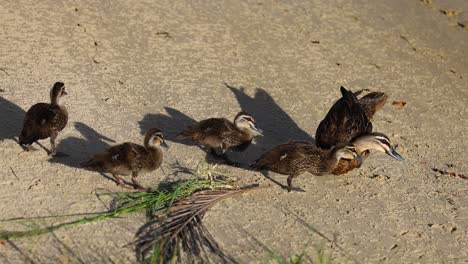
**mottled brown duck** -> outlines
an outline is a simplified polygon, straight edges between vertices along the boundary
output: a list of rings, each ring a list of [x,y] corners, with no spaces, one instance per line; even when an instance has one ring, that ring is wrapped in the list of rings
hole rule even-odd
[[[190,139],[199,145],[208,147],[213,155],[224,158],[227,162],[229,159],[225,156],[227,150],[244,151],[251,143],[255,136],[263,135],[262,131],[257,127],[254,118],[249,114],[243,111],[236,115],[233,122],[224,118],[212,118],[200,121],[195,125],[186,127],[184,131],[177,136],[180,138],[188,138]],[[221,151],[220,155],[217,151]]]
[[[137,178],[140,172],[150,172],[155,170],[161,166],[163,158],[163,152],[159,146],[168,147],[164,140],[163,133],[157,129],[151,129],[146,134],[144,140],[144,146],[128,142],[110,147],[103,153],[97,154],[82,166],[104,173],[110,173],[116,180],[119,186],[128,188],[130,184],[126,183],[119,175],[132,175],[133,188],[144,189],[144,187],[138,182]]]
[[[304,172],[308,172],[315,175],[319,175],[330,174],[336,167],[340,159],[348,159],[346,160],[360,159],[354,145],[349,144],[339,147],[333,147],[328,150],[321,149],[310,143],[302,141],[289,141],[288,143],[279,145],[263,154],[256,162],[251,165],[252,169],[263,170],[267,170],[286,175],[290,175],[287,179],[288,191],[292,191],[292,182],[293,178],[298,176]]]
[[[367,158],[370,150],[376,150],[381,151],[383,147],[387,147],[386,153],[398,160],[404,160],[390,144],[388,137],[380,133],[371,134],[373,127],[371,121],[375,113],[383,107],[387,100],[388,96],[381,92],[371,92],[358,99],[357,96],[361,94],[363,90],[354,93],[341,86],[342,96],[331,108],[319,125],[316,132],[316,145],[321,148],[328,149],[335,145],[346,144],[351,142],[355,144],[359,154],[363,157],[363,159]],[[361,162],[357,160],[341,160],[333,174],[342,174],[360,166]],[[362,140],[356,141],[359,137]],[[362,137],[368,135],[370,137]]]
[[[64,83],[60,82],[56,82],[53,86],[50,92],[50,97],[51,103],[39,103],[32,106],[27,112],[24,119],[23,126],[19,139],[19,144],[26,150],[32,150],[32,144],[37,141],[43,139],[50,138],[51,148],[48,154],[52,156],[56,154],[56,142],[55,142],[59,132],[63,130],[67,124],[68,120],[68,113],[65,107],[61,103],[61,98],[68,93],[66,93]]]

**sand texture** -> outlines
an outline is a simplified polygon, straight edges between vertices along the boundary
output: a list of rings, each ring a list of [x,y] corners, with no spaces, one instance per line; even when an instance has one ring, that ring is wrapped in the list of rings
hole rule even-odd
[[[326,239],[307,229],[295,216],[299,217],[333,242],[333,263],[468,263],[468,180],[461,177],[468,174],[468,28],[468,1],[371,0],[293,1],[142,1],[119,0],[109,1],[1,0],[0,10],[0,220],[105,211],[108,202],[95,198],[98,191],[127,191],[97,173],[80,169],[80,163],[111,145],[127,141],[141,143],[144,132],[155,126],[163,130],[171,147],[166,151],[162,169],[140,176],[141,183],[147,186],[189,177],[185,174],[175,174],[171,165],[177,162],[192,169],[208,155],[199,148],[178,141],[175,136],[184,126],[209,117],[224,117],[231,119],[242,109],[252,114],[265,134],[243,154],[232,153],[231,158],[244,163],[251,162],[267,149],[292,139],[313,141],[317,126],[335,100],[340,97],[339,85],[355,90],[366,88],[389,94],[388,104],[373,118],[374,130],[387,134],[407,161],[399,162],[382,153],[373,153],[361,168],[341,176],[316,176],[305,174],[295,180],[295,184],[306,191],[288,193],[258,172],[222,165],[218,169],[238,179],[238,185],[256,184],[273,186],[220,202],[206,214],[205,223],[224,250],[240,263],[273,263],[270,255],[258,242],[286,257],[305,252],[312,257],[321,245],[330,246]],[[51,235],[0,243],[0,263],[136,263],[132,243],[137,229],[146,221],[142,214],[60,230]],[[58,150],[70,156],[49,158],[44,151],[24,153],[13,139],[19,134],[25,112],[32,104],[49,101],[49,89],[58,79],[65,83],[69,94],[63,101],[70,114],[68,126],[59,136]],[[22,229],[21,225],[1,221],[0,230]],[[286,176],[270,173],[271,179],[286,184]],[[407,102],[402,108],[392,106],[393,101]],[[439,10],[462,10],[445,14]],[[451,173],[436,172],[433,168]]]

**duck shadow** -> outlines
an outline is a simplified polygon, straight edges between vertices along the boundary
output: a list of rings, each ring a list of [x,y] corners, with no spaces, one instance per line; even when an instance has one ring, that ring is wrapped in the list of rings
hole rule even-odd
[[[315,139],[298,125],[287,112],[283,110],[269,93],[264,88],[256,88],[254,96],[249,96],[245,91],[245,87],[236,87],[224,82],[224,84],[235,96],[242,110],[246,111],[254,117],[259,128],[264,131],[264,136],[255,138],[256,144],[252,144],[242,157],[244,163],[250,163],[259,158],[264,153],[277,145],[285,143],[291,140],[297,140],[306,141],[315,144]],[[286,190],[287,186],[282,183],[287,178],[283,175],[274,174],[263,170],[258,172],[275,184]],[[304,191],[299,188],[294,188],[293,191]],[[274,179],[278,177],[278,180]]]
[[[235,87],[224,82],[224,84],[235,96],[242,110],[246,111],[254,117],[259,128],[263,130],[264,136],[255,138],[256,144],[252,144],[246,152],[246,155],[243,154],[244,158],[251,161],[255,160],[266,151],[279,144],[283,144],[291,140],[300,140],[310,142],[311,144],[315,144],[314,138],[308,133],[299,127],[297,123],[292,119],[290,115],[279,106],[270,94],[264,89],[256,87],[254,96],[247,95],[244,87]]]
[[[68,154],[65,156],[60,156],[52,157],[48,162],[54,163],[58,163],[66,165],[75,168],[82,168],[81,164],[85,161],[90,158],[90,153],[95,153],[103,151],[111,146],[108,142],[115,143],[115,141],[99,133],[95,130],[89,126],[81,122],[75,122],[74,125],[75,129],[79,131],[83,137],[68,137],[60,141],[57,147],[58,151]]]
[[[159,113],[157,114],[146,114],[143,118],[139,123],[141,134],[145,134],[149,129],[156,127],[162,130],[167,141],[182,144],[188,146],[195,146],[200,148],[206,153],[205,160],[210,163],[214,163],[218,160],[211,156],[207,150],[199,146],[192,141],[188,139],[181,139],[176,136],[183,131],[186,126],[194,125],[198,122],[187,115],[176,109],[169,107],[165,107],[166,114]]]
[[[146,114],[143,118],[139,123],[141,134],[145,134],[149,130],[155,127],[163,131],[166,140],[172,142],[178,143],[190,146],[194,146],[197,145],[188,140],[180,139],[176,136],[187,126],[192,125],[198,122],[185,114],[173,108],[169,107],[164,107],[167,114]]]
[[[24,119],[26,112],[22,108],[15,104],[0,96],[0,142],[6,139],[11,139],[18,142],[16,138],[20,134],[22,127],[22,123]]]

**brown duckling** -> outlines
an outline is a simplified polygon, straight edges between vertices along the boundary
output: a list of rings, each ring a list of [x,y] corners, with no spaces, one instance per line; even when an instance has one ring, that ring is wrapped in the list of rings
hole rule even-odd
[[[362,90],[354,93],[341,86],[342,96],[331,108],[319,125],[316,132],[316,142],[317,146],[324,149],[328,149],[338,144],[357,143],[358,154],[364,159],[368,157],[369,150],[375,149],[381,151],[383,147],[377,144],[378,140],[376,138],[384,138],[381,144],[385,144],[389,151],[383,151],[398,160],[404,160],[391,146],[388,137],[380,133],[371,134],[373,129],[371,121],[375,112],[381,109],[385,103],[388,97],[386,94],[379,92],[372,92],[367,94],[359,99],[356,97],[363,92]],[[341,160],[333,174],[342,174],[360,166],[361,162],[357,160]],[[359,137],[362,140],[356,141]],[[361,137],[366,135],[370,137]],[[374,144],[369,143],[374,142]]]
[[[116,180],[119,186],[128,187],[127,185],[119,175],[132,175],[132,181],[134,185],[133,188],[144,189],[144,188],[136,179],[140,171],[141,172],[148,172],[156,170],[162,163],[163,157],[163,153],[159,146],[168,147],[164,140],[163,133],[157,129],[151,129],[146,134],[144,140],[144,146],[128,142],[110,147],[103,153],[97,154],[82,166],[104,173],[111,173]]]
[[[358,168],[362,165],[362,161],[367,158],[371,150],[383,152],[396,159],[403,162],[404,158],[398,153],[397,153],[393,146],[391,145],[390,140],[385,134],[376,132],[374,132],[369,134],[359,137],[352,142],[356,149],[356,151],[362,158],[362,160],[340,160],[338,164],[332,173],[338,175],[346,173],[356,168]]]
[[[50,156],[56,155],[56,146],[55,141],[59,132],[63,130],[67,124],[68,120],[68,113],[65,107],[61,104],[60,100],[66,94],[64,83],[60,82],[56,82],[50,92],[51,103],[39,103],[32,106],[26,113],[21,133],[19,137],[19,144],[27,150],[32,149],[31,145],[38,140],[45,139],[50,137],[51,147],[49,154]]]
[[[189,138],[199,145],[208,147],[213,155],[222,157],[228,161],[229,161],[225,155],[227,150],[243,151],[250,145],[254,137],[263,135],[262,131],[257,127],[254,118],[249,114],[243,111],[242,111],[235,116],[234,123],[224,118],[212,118],[200,121],[198,124],[186,127],[184,131],[177,136],[180,138]],[[220,150],[222,154],[218,154],[216,150]]]
[[[344,145],[340,147],[333,147],[329,150],[326,150],[318,148],[314,145],[303,141],[289,141],[288,143],[279,145],[270,150],[262,155],[251,167],[258,170],[266,169],[281,174],[289,175],[287,181],[288,187],[288,191],[292,191],[292,179],[298,176],[304,172],[308,172],[315,175],[322,175],[331,173],[336,167],[341,158],[351,160],[361,158],[356,151],[355,146],[351,144]]]

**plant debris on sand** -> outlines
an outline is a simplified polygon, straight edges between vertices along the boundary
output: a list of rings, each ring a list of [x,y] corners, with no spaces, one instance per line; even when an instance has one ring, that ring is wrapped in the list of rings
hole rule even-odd
[[[208,261],[211,253],[217,255],[223,263],[234,263],[235,261],[230,257],[223,253],[220,247],[202,222],[203,217],[207,210],[217,202],[228,197],[248,191],[260,188],[262,187],[250,187],[245,189],[231,190],[226,189],[201,191],[175,201],[173,205],[166,211],[158,211],[156,214],[156,220],[147,224],[141,228],[137,234],[137,239],[136,244],[138,260],[145,263],[166,263],[188,257],[193,261],[195,258],[201,261]]]
[[[174,183],[169,187],[161,187],[156,190],[137,192],[106,193],[99,196],[111,196],[113,205],[111,210],[107,212],[86,214],[85,218],[61,223],[40,228],[33,220],[45,218],[28,219],[15,219],[11,221],[22,223],[31,223],[33,227],[25,231],[0,231],[0,241],[27,237],[31,237],[49,233],[59,229],[98,221],[110,218],[116,218],[131,213],[145,211],[149,222],[142,227],[137,233],[136,248],[138,260],[142,262],[165,263],[174,261],[188,255],[192,261],[197,259],[203,261],[211,258],[209,253],[217,255],[223,263],[235,263],[233,259],[222,252],[220,247],[202,222],[203,217],[207,210],[217,202],[234,195],[261,188],[252,186],[240,189],[235,189],[224,181],[212,181],[200,177],[206,174],[211,178],[215,175],[219,175],[219,172],[213,171],[214,167],[204,168],[200,165],[193,173],[193,178]],[[62,218],[68,216],[53,216],[48,218]]]

